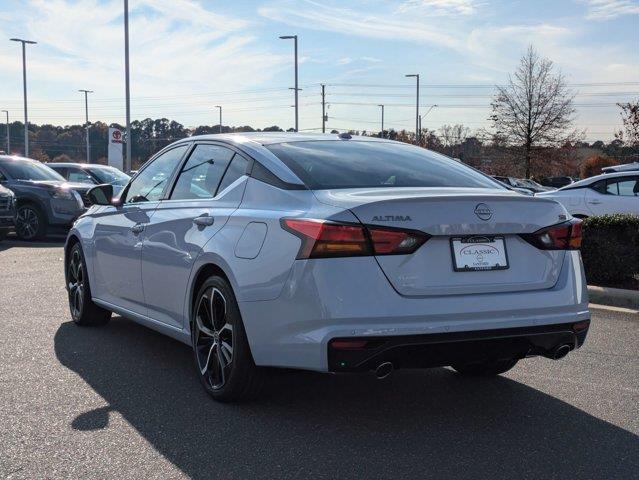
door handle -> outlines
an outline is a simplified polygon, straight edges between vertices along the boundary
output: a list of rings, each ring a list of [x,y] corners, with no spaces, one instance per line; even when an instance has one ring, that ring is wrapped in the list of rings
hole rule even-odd
[[[214,217],[213,217],[206,214],[200,216],[193,219],[193,223],[198,226],[204,227],[208,226],[212,226],[214,223]]]
[[[587,203],[594,205],[598,205],[602,203],[601,201],[597,200],[592,200]]]
[[[131,227],[131,232],[136,235],[141,233],[143,232],[145,228],[145,224],[139,223]]]

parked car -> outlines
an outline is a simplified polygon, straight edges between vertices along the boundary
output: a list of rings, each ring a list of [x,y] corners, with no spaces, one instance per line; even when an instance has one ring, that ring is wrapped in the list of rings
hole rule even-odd
[[[531,196],[535,193],[531,189],[519,186],[515,186],[514,181],[515,179],[511,177],[493,176],[493,178],[509,189],[517,192],[527,196]]]
[[[620,172],[635,171],[639,171],[639,162],[633,162],[633,163],[611,166],[602,168],[602,173],[611,173]]]
[[[16,199],[12,190],[6,188],[0,183],[0,240],[3,240],[6,236],[13,228],[14,223]]]
[[[14,156],[0,156],[0,183],[14,192],[17,199],[15,226],[16,233],[22,240],[32,240],[44,237],[51,230],[68,229],[76,218],[85,211],[85,206],[89,205],[86,193],[93,185],[71,183],[41,162],[30,159]]]
[[[580,254],[581,221],[572,219],[560,204],[550,199],[521,196],[472,168],[426,149],[388,140],[343,135],[256,133],[195,136],[171,144],[145,164],[113,205],[111,186],[95,186],[88,194],[96,204],[71,228],[65,248],[66,281],[71,317],[79,325],[104,325],[115,312],[191,345],[197,373],[206,391],[220,401],[238,400],[258,389],[263,366],[296,368],[327,372],[374,372],[382,378],[396,368],[451,366],[464,375],[496,375],[511,369],[518,361],[534,354],[559,359],[583,344],[589,325],[588,297]]]
[[[574,179],[568,176],[557,176],[559,177],[542,178],[540,181],[541,185],[554,188],[560,188],[574,183]]]
[[[106,165],[75,163],[48,163],[47,165],[67,180],[74,183],[86,183],[95,185],[100,184],[110,184],[114,186],[114,195],[118,196],[130,179],[130,176],[113,167]]]
[[[527,188],[533,192],[533,193],[537,193],[555,190],[555,188],[544,186],[531,179],[516,179],[521,184],[523,188]]]
[[[626,172],[603,174],[585,179],[551,192],[537,194],[538,197],[551,198],[562,203],[569,212],[574,216],[583,218],[594,215],[625,213],[639,214],[639,172]]]

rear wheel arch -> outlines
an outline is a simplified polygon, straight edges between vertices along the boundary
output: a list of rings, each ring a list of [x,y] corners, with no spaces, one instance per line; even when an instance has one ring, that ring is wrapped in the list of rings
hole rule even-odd
[[[200,267],[192,283],[189,295],[189,305],[188,318],[189,326],[190,328],[193,318],[193,313],[199,290],[207,279],[213,276],[218,276],[226,280],[233,289],[233,284],[224,270],[218,265],[214,263],[206,263]]]

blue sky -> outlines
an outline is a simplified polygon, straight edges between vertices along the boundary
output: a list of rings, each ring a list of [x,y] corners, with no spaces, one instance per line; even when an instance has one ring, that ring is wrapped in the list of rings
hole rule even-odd
[[[422,125],[435,130],[444,124],[462,123],[474,130],[487,126],[492,85],[504,82],[528,44],[533,44],[541,54],[553,60],[578,93],[576,126],[587,131],[587,139],[609,139],[620,124],[615,102],[639,98],[639,0],[564,0],[544,1],[448,0],[329,0],[323,1],[301,0],[218,1],[206,0],[130,0],[132,118],[165,116],[189,126],[218,123],[214,105],[224,106],[224,124],[263,127],[275,124],[287,128],[293,125],[292,92],[287,89],[293,85],[292,42],[277,39],[280,34],[299,34],[300,76],[300,129],[321,127],[320,83],[327,83],[328,128],[379,130],[379,103],[386,104],[386,127],[414,129],[414,81],[403,77],[407,73],[421,73],[423,86],[422,111],[437,103]],[[123,28],[122,0],[0,0],[0,43],[0,109],[9,109],[13,118],[22,117],[21,62],[19,45],[7,40],[15,35],[40,42],[28,50],[30,118],[34,123],[75,124],[84,122],[83,100],[77,89],[84,88],[96,91],[90,97],[90,120],[124,122]]]

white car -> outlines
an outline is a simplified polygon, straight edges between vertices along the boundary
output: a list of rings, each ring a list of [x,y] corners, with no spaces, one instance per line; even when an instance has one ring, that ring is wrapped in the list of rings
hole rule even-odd
[[[563,187],[556,191],[539,193],[535,196],[553,199],[561,203],[573,216],[582,218],[595,215],[622,213],[639,214],[639,171],[609,173],[588,178]]]

